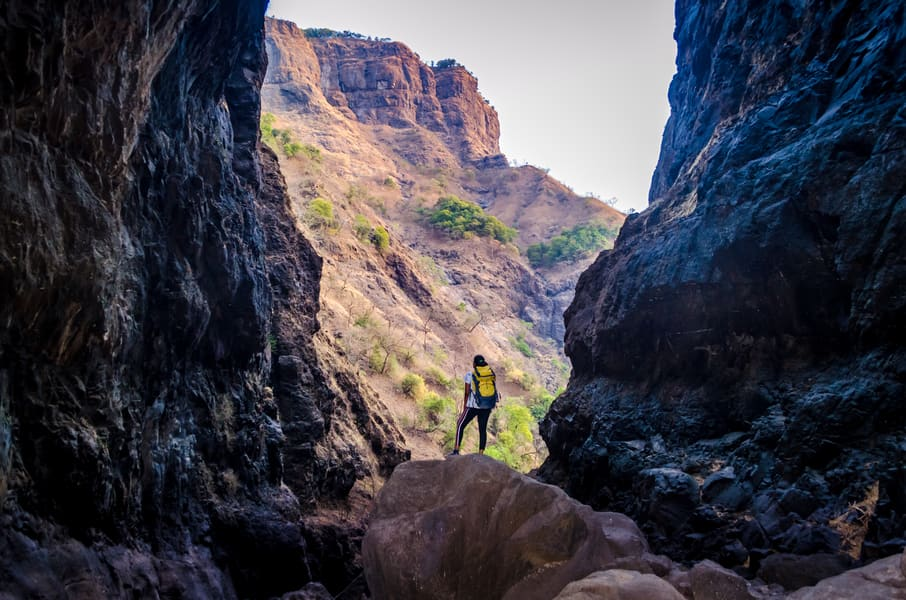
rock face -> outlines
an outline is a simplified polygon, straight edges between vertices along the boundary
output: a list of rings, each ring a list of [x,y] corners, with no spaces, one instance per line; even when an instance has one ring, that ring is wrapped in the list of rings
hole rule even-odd
[[[303,56],[293,56],[280,52],[280,48],[297,47],[305,34],[290,22],[268,19],[268,36],[271,40],[270,48],[278,58],[274,63],[286,65],[268,76],[269,83],[285,83],[296,79],[305,80],[296,69],[318,71],[321,91],[332,105],[345,109],[348,114],[367,124],[381,124],[403,128],[417,124],[440,134],[454,154],[464,160],[483,164],[489,161],[506,163],[499,150],[499,120],[496,112],[479,93],[476,78],[462,66],[429,67],[410,49],[402,43],[366,40],[353,37],[312,37],[307,40],[318,59],[316,64],[305,61]]]
[[[1,21],[0,185],[4,208],[0,223],[0,477],[0,595],[50,597],[65,588],[78,597],[164,596],[205,598],[270,596],[297,589],[329,570],[329,552],[311,558],[307,540],[316,544],[319,530],[302,518],[315,498],[343,498],[356,478],[388,469],[406,455],[394,444],[394,429],[372,418],[364,393],[342,392],[341,375],[323,371],[312,351],[320,262],[309,246],[279,222],[290,222],[273,164],[264,165],[264,185],[258,149],[259,90],[265,68],[263,2],[197,1],[170,6],[134,0],[99,9],[72,2],[48,6],[8,2]],[[294,461],[284,469],[281,457],[284,439]],[[294,327],[285,325],[291,303]],[[293,255],[280,254],[281,240]]]
[[[804,588],[788,596],[789,600],[829,600],[855,598],[870,600],[906,600],[906,575],[900,565],[902,556],[892,556],[885,559],[879,560],[865,567],[849,571],[840,575],[823,580],[813,587]]]
[[[567,497],[560,489],[536,482],[491,459],[476,455],[445,461],[417,461],[400,465],[377,497],[363,545],[364,571],[374,598],[553,598],[566,584],[598,570],[621,567],[649,573],[656,569],[663,575],[667,570],[657,558],[647,554],[647,544],[634,524],[622,514],[597,513]]]
[[[906,270],[906,195],[902,175],[906,167],[906,72],[902,71],[906,29],[900,2],[838,3],[831,9],[818,2],[701,3],[677,2],[678,72],[670,88],[671,113],[652,185],[650,209],[627,220],[613,253],[603,254],[581,278],[567,316],[566,348],[575,369],[568,390],[555,404],[541,428],[551,453],[542,476],[596,507],[625,511],[639,519],[654,548],[685,558],[712,557],[727,565],[756,564],[767,553],[843,553],[870,559],[900,550],[906,540],[903,452],[906,448]],[[647,469],[680,470],[702,484],[702,494],[666,523],[645,499],[673,492],[641,474]]]

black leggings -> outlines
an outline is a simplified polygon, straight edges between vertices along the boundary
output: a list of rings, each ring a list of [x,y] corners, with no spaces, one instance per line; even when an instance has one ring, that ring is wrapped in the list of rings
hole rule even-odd
[[[460,447],[465,427],[476,417],[478,418],[479,436],[479,449],[484,450],[486,446],[487,436],[487,426],[490,414],[492,409],[483,409],[468,407],[460,416],[457,423],[455,448]]]

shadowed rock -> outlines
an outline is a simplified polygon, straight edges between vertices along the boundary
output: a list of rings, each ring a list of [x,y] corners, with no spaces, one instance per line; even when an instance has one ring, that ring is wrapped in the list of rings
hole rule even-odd
[[[722,600],[750,600],[754,597],[749,593],[746,581],[740,576],[732,571],[724,568],[712,561],[707,560],[695,565],[690,572],[690,582],[694,598]]]
[[[579,280],[574,301],[566,313],[566,350],[574,365],[570,384],[540,427],[551,454],[540,475],[596,508],[621,511],[637,519],[653,548],[677,559],[712,558],[726,565],[756,565],[768,553],[846,553],[871,560],[899,550],[906,525],[903,454],[906,449],[906,270],[906,193],[902,175],[906,170],[906,72],[902,67],[906,25],[900,0],[827,5],[816,0],[706,3],[677,1],[677,72],[669,91],[671,110],[652,184],[648,211],[628,217],[613,251],[601,255]],[[668,521],[633,489],[647,469],[677,469],[705,483],[703,508],[683,523]]]
[[[795,592],[788,596],[789,600],[901,600],[906,599],[906,577],[902,564],[906,559],[906,553],[901,556],[894,556],[879,560],[865,567],[848,571],[840,575],[823,580],[813,587],[804,588]]]
[[[839,575],[853,566],[851,559],[845,556],[819,553],[806,556],[787,554],[772,554],[761,561],[761,565],[758,571],[758,577],[768,583],[776,583],[787,589],[792,590],[814,585],[824,579]]]
[[[647,543],[633,522],[621,514],[599,513],[569,498],[560,489],[536,482],[491,459],[479,456],[468,456],[450,460],[410,462],[399,466],[376,499],[371,523],[363,543],[363,558],[368,584],[376,599],[437,598],[467,598],[550,599],[568,583],[594,572],[632,562],[634,569],[661,569],[654,558],[647,556]]]

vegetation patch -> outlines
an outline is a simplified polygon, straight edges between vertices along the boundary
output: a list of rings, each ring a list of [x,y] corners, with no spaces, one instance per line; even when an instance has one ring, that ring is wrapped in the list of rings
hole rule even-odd
[[[511,243],[517,235],[517,230],[507,226],[495,217],[487,214],[478,204],[451,195],[440,198],[438,202],[433,209],[429,209],[425,212],[429,224],[433,227],[444,231],[454,238],[469,238],[475,235],[492,238],[504,243]]]
[[[533,462],[535,454],[534,439],[532,427],[535,423],[532,414],[528,408],[516,399],[506,401],[494,411],[492,424],[495,435],[495,442],[487,447],[486,454],[491,457],[503,462],[512,468],[520,471]]]
[[[510,340],[513,347],[526,357],[530,358],[534,356],[534,354],[531,348],[525,338],[523,334],[520,334]]]
[[[333,228],[337,223],[332,203],[326,199],[319,197],[310,201],[305,214],[306,222],[313,228]]]
[[[389,232],[382,226],[376,226],[371,233],[371,241],[379,253],[383,254],[389,247]]]
[[[281,153],[290,158],[302,156],[320,165],[323,159],[320,149],[312,144],[303,144],[294,139],[289,130],[275,128],[276,116],[272,113],[266,112],[261,115],[260,124],[261,140],[277,153]]]
[[[548,267],[557,263],[574,261],[592,252],[612,247],[613,241],[616,237],[617,232],[600,223],[589,223],[579,225],[563,231],[548,242],[531,245],[526,249],[526,255],[531,265],[535,267]]]
[[[424,379],[420,375],[413,373],[407,373],[401,381],[400,386],[401,391],[407,396],[417,401],[422,399],[426,393],[426,387]]]

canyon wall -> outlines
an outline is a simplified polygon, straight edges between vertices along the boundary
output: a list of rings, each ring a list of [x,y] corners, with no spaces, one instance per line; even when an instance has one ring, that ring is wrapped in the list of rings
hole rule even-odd
[[[613,252],[603,254],[581,278],[566,319],[566,347],[574,368],[568,391],[554,405],[541,429],[552,453],[541,474],[596,507],[624,511],[640,520],[654,548],[682,558],[716,557],[726,564],[748,564],[754,570],[767,554],[829,552],[870,559],[903,549],[906,507],[903,453],[906,449],[906,184],[901,174],[906,170],[906,27],[902,2],[821,2],[703,3],[681,0],[677,4],[678,71],[669,90],[671,109],[646,211],[628,218]]]
[[[273,159],[260,161],[258,148],[259,90],[266,66],[263,25],[264,2],[208,1],[161,3],[132,0],[112,6],[69,2],[49,6],[15,2],[5,4],[0,51],[0,180],[4,209],[0,224],[0,497],[0,591],[17,596],[55,596],[62,588],[77,596],[260,597],[297,589],[315,577],[350,579],[352,548],[334,551],[341,566],[331,565],[331,553],[320,546],[324,529],[305,519],[316,501],[343,501],[357,479],[384,472],[407,455],[395,445],[395,429],[373,418],[368,391],[344,390],[341,369],[325,371],[310,342],[315,333],[320,260],[290,226],[284,188]],[[362,532],[353,525],[332,540],[338,547]]]

